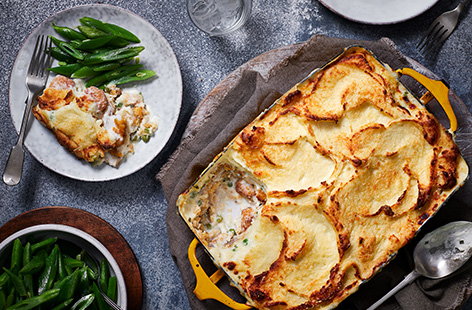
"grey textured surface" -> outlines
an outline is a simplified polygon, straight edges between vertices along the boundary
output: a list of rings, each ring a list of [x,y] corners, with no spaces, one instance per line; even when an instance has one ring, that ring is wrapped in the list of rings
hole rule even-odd
[[[26,155],[24,179],[19,186],[11,188],[1,183],[0,188],[0,225],[24,211],[48,205],[66,205],[91,211],[114,225],[128,241],[137,255],[144,275],[146,290],[145,309],[189,309],[188,303],[176,268],[169,254],[165,225],[166,204],[160,187],[154,180],[154,176],[178,143],[184,127],[196,105],[224,76],[246,61],[263,52],[281,46],[305,40],[317,33],[340,37],[363,39],[376,39],[386,36],[391,38],[403,53],[421,62],[448,82],[471,109],[472,105],[472,77],[470,66],[472,58],[472,12],[467,12],[458,28],[444,46],[436,58],[427,60],[417,53],[414,47],[433,19],[442,12],[453,7],[458,1],[441,0],[430,10],[414,19],[397,25],[385,26],[369,26],[347,21],[333,14],[315,0],[254,1],[252,18],[243,29],[221,38],[211,38],[196,29],[187,17],[184,1],[116,0],[100,2],[113,4],[129,9],[148,20],[158,28],[174,49],[181,67],[184,86],[184,97],[180,120],[173,137],[165,150],[149,165],[140,171],[123,179],[104,183],[86,183],[65,178],[43,167],[30,156]],[[16,55],[27,35],[44,19],[60,10],[80,4],[92,3],[92,1],[1,0],[0,5],[0,34],[2,39],[0,73],[0,165],[3,169],[10,148],[17,140],[8,110],[8,87],[9,75]]]

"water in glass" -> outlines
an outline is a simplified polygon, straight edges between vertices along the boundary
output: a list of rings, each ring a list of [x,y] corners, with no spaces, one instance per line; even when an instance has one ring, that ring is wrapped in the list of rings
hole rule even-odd
[[[250,14],[251,8],[251,0],[187,0],[187,7],[190,18],[199,29],[211,35],[219,35],[227,33],[236,29],[243,25],[246,21]]]

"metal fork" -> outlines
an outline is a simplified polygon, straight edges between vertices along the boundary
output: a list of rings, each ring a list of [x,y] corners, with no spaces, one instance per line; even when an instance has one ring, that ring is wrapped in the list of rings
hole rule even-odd
[[[426,55],[438,49],[444,42],[452,33],[456,27],[461,13],[466,7],[471,0],[466,0],[461,3],[454,9],[446,12],[442,14],[437,18],[433,22],[429,28],[425,37],[418,43],[417,48],[421,53],[425,52]]]
[[[103,298],[106,303],[114,310],[123,310],[121,307],[110,298],[108,296],[102,289],[101,284],[100,286],[101,268],[100,263],[95,256],[89,255],[86,256],[91,259],[91,260],[94,264],[97,270],[97,280],[95,280],[98,290],[100,294]]]
[[[47,51],[51,46],[51,42],[50,38],[44,35],[41,35],[37,38],[34,50],[27,73],[26,80],[26,86],[28,90],[28,96],[26,100],[26,106],[23,115],[20,131],[16,145],[12,147],[3,175],[3,181],[9,185],[14,185],[18,184],[21,178],[24,158],[24,142],[26,130],[28,126],[34,98],[45,88],[48,76],[47,68],[51,66],[52,58]]]
[[[104,300],[112,309],[117,310],[124,310],[120,307],[111,299],[104,293],[99,285],[97,285],[98,288],[100,293]]]

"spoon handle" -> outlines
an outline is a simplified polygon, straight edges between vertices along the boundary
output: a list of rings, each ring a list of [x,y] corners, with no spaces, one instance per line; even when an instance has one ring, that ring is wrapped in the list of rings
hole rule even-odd
[[[368,310],[373,310],[375,309],[387,300],[394,295],[404,287],[409,284],[411,283],[421,275],[416,271],[414,269],[412,272],[408,274],[405,278],[384,296],[379,300],[367,309]]]

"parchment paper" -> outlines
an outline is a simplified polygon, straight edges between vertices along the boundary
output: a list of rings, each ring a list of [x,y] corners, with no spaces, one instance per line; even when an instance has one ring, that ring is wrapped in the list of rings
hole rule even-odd
[[[192,292],[195,286],[195,278],[187,257],[187,248],[194,236],[179,215],[175,203],[178,195],[186,189],[212,160],[237,133],[282,94],[308,75],[312,70],[323,65],[343,51],[345,47],[355,44],[361,45],[373,51],[378,58],[393,68],[411,67],[433,78],[438,78],[419,64],[401,54],[395,47],[393,42],[385,38],[378,41],[358,41],[320,36],[315,36],[306,42],[288,46],[262,54],[237,69],[211,91],[198,106],[189,123],[180,145],[156,177],[161,183],[168,202],[167,225],[171,253],[180,271],[192,309],[226,309],[221,303],[211,300],[199,301]],[[361,285],[359,291],[344,301],[338,308],[342,309],[365,309],[386,293],[413,269],[411,254],[416,243],[426,232],[453,220],[472,220],[472,182],[467,182],[465,186],[425,225],[416,238],[400,251],[395,259],[371,280]],[[440,280],[430,280],[421,278],[398,293],[380,308],[383,309],[457,309],[472,293],[472,271],[465,270],[451,278]],[[456,134],[456,141],[468,163],[472,162],[471,140],[472,136],[472,116],[466,106],[452,93],[451,99],[458,118],[460,128]],[[207,255],[200,248],[196,255],[209,275],[216,270]],[[402,81],[414,93],[420,96],[425,90],[411,78],[401,77]],[[218,286],[238,301],[244,301],[237,291],[229,285],[227,280],[222,281]],[[433,102],[427,106],[447,128],[447,119],[437,103]]]

